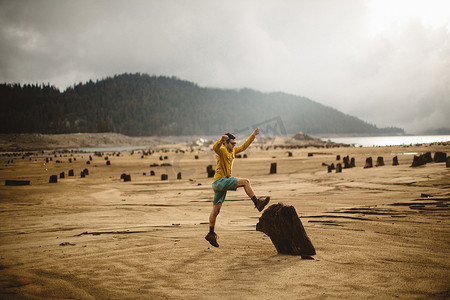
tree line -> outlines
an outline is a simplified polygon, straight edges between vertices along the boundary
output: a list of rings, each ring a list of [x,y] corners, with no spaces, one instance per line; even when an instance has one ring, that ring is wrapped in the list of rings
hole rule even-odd
[[[215,135],[260,123],[275,118],[282,120],[286,133],[291,134],[300,131],[311,134],[404,134],[403,130],[395,127],[381,128],[352,116],[344,114],[335,109],[322,105],[307,98],[281,93],[264,93],[249,89],[238,90],[205,88],[190,82],[173,77],[155,76],[137,73],[116,75],[105,79],[76,84],[62,92],[51,85],[9,84],[0,84],[0,133],[45,133],[49,134],[85,132],[114,132],[132,136],[197,135]]]

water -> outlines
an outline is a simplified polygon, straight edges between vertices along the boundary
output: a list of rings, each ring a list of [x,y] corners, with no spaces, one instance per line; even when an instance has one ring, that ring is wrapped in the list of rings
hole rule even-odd
[[[428,136],[380,136],[358,137],[324,137],[320,139],[325,140],[331,140],[332,142],[349,144],[353,144],[356,146],[368,147],[377,146],[384,146],[407,145],[413,144],[412,145],[425,143],[444,142],[450,141],[450,135],[432,135]]]

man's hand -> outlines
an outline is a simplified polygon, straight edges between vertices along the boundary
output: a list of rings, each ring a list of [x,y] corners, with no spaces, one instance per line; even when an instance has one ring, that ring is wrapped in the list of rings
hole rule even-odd
[[[230,138],[226,135],[222,135],[222,140],[224,141],[226,141]]]
[[[256,128],[252,134],[254,136],[258,135],[260,133],[260,129],[258,128]]]

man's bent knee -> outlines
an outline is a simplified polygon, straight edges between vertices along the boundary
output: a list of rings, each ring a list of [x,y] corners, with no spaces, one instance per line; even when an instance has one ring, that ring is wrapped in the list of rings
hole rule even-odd
[[[238,178],[237,182],[237,186],[239,187],[243,186],[247,186],[251,183],[250,182],[248,179],[244,178]]]

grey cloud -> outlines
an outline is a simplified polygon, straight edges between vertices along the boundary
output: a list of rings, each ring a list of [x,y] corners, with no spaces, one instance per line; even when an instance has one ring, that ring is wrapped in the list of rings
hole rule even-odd
[[[176,76],[205,86],[225,88],[247,87],[267,92],[282,91],[307,97],[381,126],[400,126],[411,132],[427,127],[450,127],[442,111],[449,111],[449,27],[433,29],[416,22],[373,37],[367,35],[369,1],[350,0],[342,1],[132,1],[48,1],[0,1],[0,82],[49,82],[63,89],[77,82],[98,79],[124,72],[139,72],[160,75]]]

